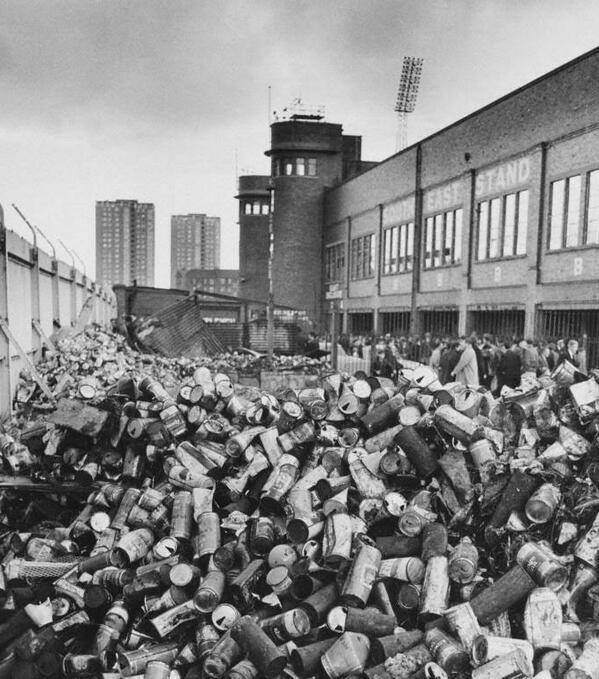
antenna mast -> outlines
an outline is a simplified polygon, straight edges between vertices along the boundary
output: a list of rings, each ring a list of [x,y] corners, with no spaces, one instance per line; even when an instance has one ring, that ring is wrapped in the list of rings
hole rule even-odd
[[[408,145],[407,136],[407,116],[414,111],[418,93],[422,71],[423,59],[421,58],[405,56],[403,59],[402,71],[398,88],[396,104],[394,109],[398,114],[398,128],[397,135],[396,150],[400,151]]]

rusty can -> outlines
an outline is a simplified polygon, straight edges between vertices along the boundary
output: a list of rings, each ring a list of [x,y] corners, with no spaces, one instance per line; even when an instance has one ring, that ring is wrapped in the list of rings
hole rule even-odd
[[[497,460],[495,449],[491,441],[487,439],[481,439],[470,443],[469,448],[468,448],[473,461],[476,468],[480,470],[487,464]]]
[[[527,638],[536,651],[543,649],[551,649],[560,650],[562,638],[561,632],[562,618],[561,605],[554,591],[545,586],[532,591],[527,600],[524,612],[524,628]]]
[[[195,637],[198,658],[201,662],[206,658],[220,637],[220,636],[216,628],[209,621],[203,621],[198,626]]]
[[[363,543],[359,547],[351,565],[343,586],[340,598],[342,602],[353,606],[364,607],[367,602],[378,573],[382,558],[380,552],[376,547]]]
[[[296,561],[298,557],[296,552],[291,545],[285,544],[280,544],[271,549],[268,556],[268,565],[272,568],[279,566],[284,566],[288,568]]]
[[[522,545],[516,556],[516,560],[541,587],[547,587],[554,591],[560,590],[566,583],[568,579],[568,569],[557,561],[557,557],[553,554],[549,548],[541,548],[537,543],[527,542]]]
[[[153,628],[160,638],[163,638],[171,633],[179,626],[192,620],[197,619],[200,613],[195,605],[194,600],[191,599],[168,610],[151,619],[149,623]]]
[[[558,506],[561,498],[561,492],[556,486],[550,483],[545,483],[538,488],[528,500],[525,506],[525,513],[529,521],[538,524],[543,524],[550,520]]]
[[[127,558],[127,563],[134,563],[140,560],[148,554],[154,542],[154,536],[152,531],[148,528],[140,528],[129,532],[122,536],[117,543],[116,549]]]
[[[598,679],[599,675],[599,638],[591,638],[584,644],[583,651],[574,661],[571,668],[564,675],[565,679],[578,679],[581,677],[587,677],[590,679]]]
[[[239,662],[230,669],[228,676],[229,679],[258,679],[259,675],[259,670],[248,658]]]
[[[231,628],[235,621],[241,617],[241,612],[231,604],[225,603],[220,603],[212,612],[211,619],[213,624],[216,629],[224,632]]]
[[[423,583],[425,569],[425,565],[423,561],[416,557],[398,557],[400,558],[386,559],[381,561],[378,573],[378,578],[391,578],[417,584]]]
[[[449,592],[448,559],[444,556],[434,556],[429,559],[426,566],[424,581],[422,587],[419,616],[421,620],[430,620],[442,616],[447,608]]]
[[[470,538],[464,537],[456,546],[450,556],[448,563],[448,573],[451,580],[460,584],[465,584],[472,581],[476,575],[478,567],[478,550],[472,542]]]
[[[180,409],[172,402],[160,411],[160,418],[171,435],[175,438],[179,438],[185,435],[187,431],[187,425]]]
[[[153,488],[146,488],[138,500],[137,505],[143,509],[151,511],[161,504],[165,497],[163,493]]]
[[[206,512],[200,515],[198,522],[198,538],[197,543],[194,541],[197,546],[196,552],[199,560],[204,561],[214,554],[221,545],[221,537],[220,518],[216,512]]]
[[[259,504],[260,510],[266,513],[275,515],[281,513],[281,501],[295,483],[299,472],[299,460],[295,456],[285,453],[279,460],[277,466],[272,475],[272,482],[261,498]]]
[[[289,453],[294,449],[299,446],[315,439],[315,429],[313,424],[309,422],[304,422],[297,426],[289,432],[280,435],[277,440],[284,453]]]
[[[329,679],[339,679],[355,674],[360,674],[363,670],[366,664],[370,649],[370,642],[368,637],[364,634],[352,632],[344,632],[339,638],[324,654],[321,659],[321,665]]]
[[[292,580],[289,574],[289,569],[285,566],[277,566],[270,569],[266,577],[266,583],[279,598],[289,595],[292,587]]]
[[[436,662],[450,675],[458,674],[466,671],[469,667],[469,658],[467,653],[464,649],[457,641],[446,634],[442,630],[433,627],[425,632],[425,642]]]
[[[529,641],[522,639],[517,639],[509,637],[482,634],[474,640],[471,650],[472,662],[477,666],[485,665],[494,659],[499,658],[517,649],[519,649],[532,668],[534,654],[534,650]]]
[[[462,645],[467,651],[471,651],[475,639],[483,633],[472,608],[468,602],[464,602],[453,606],[445,611],[444,615],[450,629],[459,639]]]
[[[194,603],[198,610],[203,613],[209,613],[215,610],[222,598],[225,586],[225,574],[217,570],[213,570],[208,572],[200,584],[194,596]]]
[[[525,677],[532,677],[533,673],[532,664],[522,651],[521,649],[517,648],[503,655],[497,657],[487,663],[472,670],[472,679],[522,679]]]
[[[281,644],[292,639],[303,637],[310,631],[310,619],[306,611],[300,608],[295,608],[279,614],[265,619],[260,622],[260,625],[267,635],[277,644]]]
[[[120,498],[120,503],[111,523],[111,528],[118,530],[122,530],[126,525],[127,518],[131,510],[136,504],[141,494],[141,490],[134,488],[128,488]]]
[[[336,513],[328,516],[325,523],[325,528],[323,542],[323,557],[326,564],[337,564],[341,562],[349,560],[351,552],[353,530],[350,517],[347,513]]]
[[[170,665],[165,662],[158,660],[151,660],[146,666],[144,675],[144,679],[169,679],[170,675]]]
[[[275,539],[275,528],[272,520],[267,517],[260,516],[253,519],[250,524],[249,539],[250,549],[253,554],[258,557],[264,557],[269,554],[274,545]]]
[[[598,564],[597,556],[599,553],[599,512],[598,512],[591,526],[577,544],[574,553],[575,557],[581,561],[595,568]]]
[[[102,671],[102,664],[100,658],[96,655],[84,655],[68,654],[63,658],[62,669],[66,677],[77,677],[93,676]]]
[[[178,491],[175,495],[172,507],[170,536],[178,540],[188,541],[190,539],[193,522],[193,504],[192,493],[188,491]]]
[[[416,610],[418,608],[422,591],[422,585],[417,585],[406,582],[401,582],[397,595],[397,605],[401,610],[410,611]]]

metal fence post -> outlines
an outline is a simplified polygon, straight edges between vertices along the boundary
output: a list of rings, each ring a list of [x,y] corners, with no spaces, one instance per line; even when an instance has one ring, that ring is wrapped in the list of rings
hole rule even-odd
[[[76,323],[77,319],[77,306],[76,302],[77,284],[77,270],[73,267],[70,274],[71,278],[70,283],[70,325],[72,326]]]
[[[57,258],[54,258],[51,263],[52,275],[51,279],[52,291],[52,298],[53,320],[56,323],[60,324],[60,306],[59,283],[59,264]]]
[[[32,264],[30,272],[31,302],[32,336],[32,349],[36,358],[42,344],[42,338],[38,330],[41,324],[40,307],[40,278],[39,251],[35,244],[30,250],[30,257]]]
[[[10,412],[11,398],[10,357],[10,349],[8,337],[2,332],[0,332],[0,413],[5,413]],[[4,224],[4,215],[2,206],[0,203],[0,318],[6,321],[8,320],[8,264],[7,241],[6,230]]]

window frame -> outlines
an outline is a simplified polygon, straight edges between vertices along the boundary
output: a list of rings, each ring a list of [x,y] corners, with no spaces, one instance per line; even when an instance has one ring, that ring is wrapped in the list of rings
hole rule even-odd
[[[340,241],[335,243],[330,244],[325,247],[325,283],[338,283],[344,281],[346,272],[346,245],[344,241]],[[331,276],[331,271],[334,271],[335,277]]]
[[[364,280],[375,277],[376,265],[376,242],[374,233],[369,233],[352,238],[350,250],[350,279],[353,281]]]
[[[526,257],[526,239],[528,232],[528,209],[530,202],[530,188],[520,188],[502,194],[490,196],[477,202],[476,209],[476,241],[474,251],[474,263],[494,262],[502,260]],[[514,215],[513,230],[510,237],[511,245],[510,253],[506,255],[506,222],[508,199],[514,195]],[[493,209],[493,205],[498,205],[497,254],[491,255]],[[518,253],[518,245],[523,242],[524,246],[524,252]],[[526,194],[526,210],[521,209],[524,198]],[[483,214],[484,213],[486,223],[482,230]],[[484,242],[484,252],[481,257],[481,246]],[[519,240],[524,232],[524,241]],[[480,240],[483,233],[485,241]]]
[[[599,167],[595,164],[555,175],[548,180],[547,187],[548,200],[545,215],[546,219],[545,223],[547,231],[545,243],[545,252],[549,254],[573,250],[599,247],[599,225],[595,230],[597,235],[596,242],[589,242],[589,210],[591,206],[591,183],[593,175],[599,179]],[[580,177],[580,194],[578,204],[578,235],[576,244],[566,245],[567,235],[566,226],[568,222],[568,203],[571,179]],[[560,240],[558,248],[551,245],[553,231],[552,224],[554,212],[553,198],[555,190],[555,185],[564,181],[564,192],[561,207],[563,213],[560,220]],[[598,216],[594,221],[599,221],[599,185],[597,186],[595,206]]]
[[[423,232],[422,268],[427,271],[447,267],[460,266],[462,259],[462,252],[461,241],[463,230],[463,206],[457,206],[452,208],[426,215],[423,220]],[[447,248],[448,221],[451,221],[451,242],[449,248]],[[456,243],[459,243],[459,248],[456,248]],[[426,249],[430,246],[430,251]],[[451,214],[451,220],[448,219]]]

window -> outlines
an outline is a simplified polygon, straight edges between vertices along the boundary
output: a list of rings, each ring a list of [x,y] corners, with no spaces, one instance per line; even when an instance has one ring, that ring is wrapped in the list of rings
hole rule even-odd
[[[461,260],[461,245],[463,209],[456,209],[425,218],[424,226],[425,230],[424,239],[424,268],[433,268],[455,264]],[[408,229],[408,238],[411,242],[408,246],[408,253],[413,245],[413,224],[410,229]],[[410,254],[409,268],[411,268],[411,256]]]
[[[364,279],[374,275],[374,236],[371,234],[353,239],[351,245],[351,276],[352,280]]]
[[[596,179],[592,176],[596,172],[590,172],[585,178],[585,192],[588,193],[587,209],[585,220],[587,226],[585,235],[581,226],[581,200],[583,193],[583,179],[582,175],[577,175],[551,182],[550,195],[549,236],[549,249],[553,250],[577,246],[595,241],[589,241],[589,223],[595,230],[594,221],[596,217],[594,204],[592,215],[590,211],[593,189],[596,193]],[[596,205],[596,196],[593,201]]]
[[[274,159],[273,162],[273,171],[272,171],[274,176],[279,176],[281,173],[281,160],[279,159]]]
[[[476,254],[476,260],[481,261],[525,254],[528,217],[528,205],[529,193],[527,189],[516,193],[512,193],[478,203],[478,240]]]
[[[296,174],[299,176],[304,176],[305,174],[305,162],[304,158],[297,158],[296,161]]]
[[[308,170],[307,174],[310,176],[316,176],[317,172],[317,168],[316,159],[314,158],[308,158]]]
[[[260,201],[254,201],[252,205],[252,214],[255,215],[259,215],[260,213],[261,206]]]
[[[244,213],[247,215],[251,214],[252,209],[252,205],[250,202],[246,202],[244,208]]]
[[[398,269],[398,243],[399,225],[385,230],[383,235],[384,239],[384,248],[383,271],[384,275],[397,273]]]
[[[388,228],[383,232],[383,275],[389,275],[408,271],[412,270],[414,225],[411,221],[410,223],[400,225]]]
[[[284,164],[285,176],[289,176],[293,175],[294,167],[294,163],[293,159],[285,159]]]
[[[343,242],[326,248],[325,271],[325,278],[327,282],[339,282],[344,280],[345,270],[345,246]]]
[[[599,244],[599,169],[589,173],[588,180],[588,193],[586,213],[586,223],[585,244]]]
[[[261,210],[261,214],[264,215],[268,215],[269,213],[269,204],[267,203],[262,203]]]

